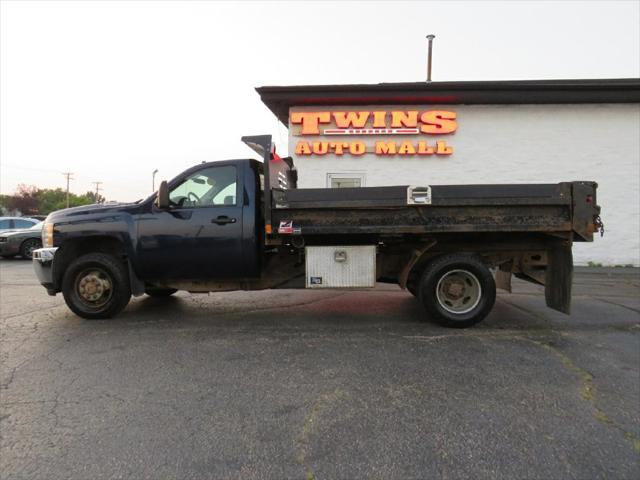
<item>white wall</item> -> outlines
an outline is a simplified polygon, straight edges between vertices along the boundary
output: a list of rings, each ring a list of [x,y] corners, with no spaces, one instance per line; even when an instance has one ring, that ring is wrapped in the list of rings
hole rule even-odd
[[[591,104],[586,105],[478,105],[416,106],[418,110],[443,109],[457,112],[458,130],[453,134],[441,136],[455,149],[452,156],[402,157],[378,157],[368,153],[362,156],[295,156],[295,145],[298,140],[326,140],[328,138],[289,136],[289,151],[299,168],[299,188],[326,187],[327,173],[366,172],[365,186],[417,184],[548,183],[577,180],[593,180],[599,182],[598,202],[602,207],[602,216],[606,229],[604,238],[596,238],[595,243],[576,244],[573,255],[577,265],[592,261],[607,264],[640,264],[640,104]],[[361,140],[370,145],[373,137],[332,137],[327,140]],[[333,110],[325,107],[294,107],[292,111]],[[339,110],[366,110],[366,107],[340,106]],[[398,136],[386,136],[386,140],[405,140]],[[375,110],[391,110],[395,108],[375,106]],[[420,139],[435,140],[423,134]]]

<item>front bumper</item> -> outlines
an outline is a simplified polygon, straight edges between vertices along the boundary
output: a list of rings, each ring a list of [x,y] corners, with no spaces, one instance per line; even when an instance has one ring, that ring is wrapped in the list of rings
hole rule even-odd
[[[56,294],[56,290],[54,285],[52,272],[53,260],[57,247],[51,247],[49,248],[44,248],[38,249],[33,252],[33,256],[32,263],[37,277],[41,284],[47,289],[47,293],[52,296]]]

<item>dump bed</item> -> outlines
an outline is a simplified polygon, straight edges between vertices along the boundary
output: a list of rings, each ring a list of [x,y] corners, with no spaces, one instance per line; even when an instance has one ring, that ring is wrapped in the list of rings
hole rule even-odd
[[[596,184],[592,182],[564,182],[556,184],[456,185],[372,187],[340,189],[302,189],[273,191],[272,225],[275,231],[283,224],[290,222],[296,233],[314,235],[347,234],[480,232],[575,232],[577,240],[592,241],[598,209],[595,205]]]
[[[599,216],[600,210],[596,202],[596,182],[580,181],[546,184],[438,185],[303,189],[297,189],[297,172],[290,158],[280,158],[272,152],[270,136],[243,137],[244,142],[265,156],[264,209],[265,226],[271,235],[410,234],[496,232],[535,232],[567,236],[570,232],[575,241],[592,241],[594,232],[600,228]]]

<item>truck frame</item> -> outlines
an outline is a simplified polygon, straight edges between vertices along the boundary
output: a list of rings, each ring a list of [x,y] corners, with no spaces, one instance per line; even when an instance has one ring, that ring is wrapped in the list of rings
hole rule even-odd
[[[594,233],[603,230],[594,182],[580,181],[545,184],[391,186],[336,189],[297,189],[297,171],[291,158],[279,158],[268,134],[241,138],[263,159],[210,162],[195,166],[168,182],[162,182],[158,191],[145,200],[133,204],[80,207],[53,212],[45,221],[42,248],[34,253],[34,267],[40,281],[51,296],[61,291],[70,310],[85,318],[111,318],[125,307],[132,295],[168,296],[178,290],[197,292],[291,288],[368,288],[377,282],[396,283],[421,300],[430,319],[448,327],[468,327],[481,321],[493,307],[496,287],[511,291],[511,275],[544,286],[547,306],[570,314],[573,265],[572,242],[593,242]],[[203,194],[187,191],[190,184]]]

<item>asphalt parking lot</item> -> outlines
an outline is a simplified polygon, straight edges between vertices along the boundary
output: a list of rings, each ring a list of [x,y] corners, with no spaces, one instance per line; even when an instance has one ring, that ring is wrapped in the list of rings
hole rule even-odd
[[[61,296],[51,297],[37,284],[28,261],[2,259],[0,263],[1,351],[0,474],[2,479],[327,478],[442,478],[612,479],[640,478],[640,278],[637,269],[579,269],[575,278],[573,315],[568,317],[545,308],[540,288],[517,281],[514,294],[500,294],[492,314],[476,328],[461,331],[445,329],[424,321],[422,309],[410,294],[388,285],[372,291],[286,291],[192,295],[182,292],[170,299],[137,298],[117,320],[83,321],[68,311]]]

